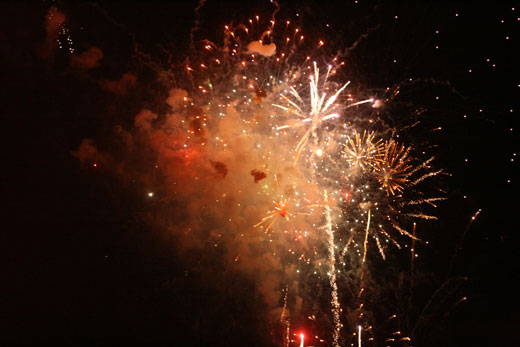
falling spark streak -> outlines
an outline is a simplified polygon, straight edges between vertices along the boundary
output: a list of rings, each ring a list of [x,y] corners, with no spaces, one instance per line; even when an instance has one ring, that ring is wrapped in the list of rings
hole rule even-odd
[[[401,249],[402,248],[400,244],[396,241],[387,233],[383,231],[379,231],[384,235],[399,249]]]
[[[440,197],[436,198],[430,198],[424,199],[414,200],[407,202],[407,205],[418,205],[425,204],[425,203],[430,205],[433,207],[437,207],[437,205],[432,202],[438,201],[442,201],[447,199],[446,198]]]
[[[377,235],[378,234],[374,234],[374,236],[373,236],[376,242],[378,249],[383,260],[386,260],[386,257],[384,251],[382,247],[379,239]]]
[[[456,250],[461,248],[463,242],[471,226],[481,212],[481,209],[480,209],[476,211],[476,212],[471,218],[458,244]]]
[[[418,240],[420,240],[419,239],[402,228],[397,224],[395,223],[393,223],[392,226],[403,235],[405,235],[413,239]]]
[[[361,336],[362,328],[360,324],[358,327],[358,347],[359,347],[363,346],[361,344]]]
[[[301,340],[300,347],[304,347],[304,335],[302,332],[300,335]]]
[[[340,305],[338,299],[338,290],[336,281],[335,258],[335,252],[334,233],[332,227],[331,215],[330,206],[327,204],[328,200],[328,194],[326,190],[324,191],[326,218],[326,229],[328,236],[329,255],[330,267],[330,283],[332,290],[332,296],[331,300],[334,323],[335,328],[333,334],[333,345],[339,347],[339,335],[341,327],[341,323],[339,315],[340,311]]]
[[[414,218],[427,219],[427,220],[431,219],[435,220],[438,218],[435,216],[428,215],[421,213],[407,213],[406,215]]]
[[[425,168],[429,168],[431,166],[427,165],[435,159],[435,157],[432,157],[430,158],[422,163],[422,164],[417,166],[413,169],[410,171],[410,175],[414,174],[416,172],[421,169]]]
[[[414,186],[416,185],[425,179],[429,177],[432,177],[437,175],[444,172],[443,171],[442,169],[437,171],[428,173],[422,176],[410,183],[409,182],[409,186]]]
[[[343,258],[348,250],[349,245],[353,242],[354,238],[354,235],[351,235],[349,239],[344,247],[343,251],[342,251],[341,255]]]
[[[370,103],[374,102],[374,99],[370,98],[370,99],[363,100],[352,104],[347,105],[346,108],[348,108],[352,107],[366,103]]]
[[[444,314],[444,318],[445,317],[449,316],[452,311],[461,303],[467,300],[467,297],[462,297]]]
[[[479,209],[475,213],[470,219],[470,220],[465,229],[460,239],[455,248],[455,251],[450,263],[449,272],[450,274],[451,272],[456,258],[459,252],[462,248],[463,243],[473,223],[482,211],[483,210]]]
[[[371,212],[369,209],[368,213],[368,217],[366,229],[365,234],[364,244],[364,248],[362,261],[364,264],[366,260],[367,248],[368,236],[370,224]]]

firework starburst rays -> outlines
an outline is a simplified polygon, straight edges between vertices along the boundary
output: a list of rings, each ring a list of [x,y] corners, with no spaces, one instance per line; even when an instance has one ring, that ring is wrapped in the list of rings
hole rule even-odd
[[[314,64],[314,74],[310,76],[309,89],[310,102],[307,103],[292,85],[289,89],[289,93],[293,96],[294,100],[281,93],[280,98],[287,102],[287,106],[276,104],[272,105],[296,117],[296,121],[292,121],[277,127],[276,130],[305,127],[305,131],[301,137],[295,148],[296,156],[295,162],[297,161],[308,142],[309,138],[315,136],[316,129],[325,121],[338,118],[340,117],[339,112],[340,107],[346,108],[373,101],[372,98],[347,105],[340,105],[336,103],[338,97],[350,83],[350,81],[345,83],[331,95],[328,99],[326,91],[328,88],[327,82],[332,70],[332,65],[328,66],[327,72],[324,78],[320,81],[320,72],[315,61]]]
[[[392,139],[385,143],[382,161],[376,162],[375,166],[376,172],[376,176],[384,189],[386,189],[387,195],[394,195],[399,192],[402,192],[412,171],[412,166],[410,163],[412,159],[409,155],[410,148],[398,143]]]
[[[348,137],[344,146],[343,154],[345,159],[350,166],[362,170],[369,167],[373,167],[382,160],[384,145],[381,139],[375,141],[375,132],[368,133],[366,130],[361,134],[356,131],[352,137]]]
[[[273,200],[274,209],[268,212],[266,216],[261,219],[254,227],[258,227],[268,222],[265,232],[268,232],[273,226],[276,221],[276,217],[279,216],[287,221],[288,221],[298,215],[310,215],[306,212],[302,212],[304,209],[318,206],[322,206],[318,204],[299,206],[297,205],[295,209],[289,209],[289,199],[280,199],[279,201]]]

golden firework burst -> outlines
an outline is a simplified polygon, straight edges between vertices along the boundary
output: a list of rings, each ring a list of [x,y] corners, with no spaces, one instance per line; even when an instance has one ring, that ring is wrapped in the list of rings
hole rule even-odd
[[[382,140],[375,141],[375,133],[365,131],[361,134],[355,131],[352,137],[349,136],[346,141],[343,152],[344,157],[351,167],[363,169],[369,167],[373,167],[382,160],[384,146]]]
[[[374,167],[377,179],[378,179],[384,189],[386,189],[387,195],[394,195],[398,192],[402,192],[412,172],[412,166],[410,163],[412,159],[409,155],[410,148],[398,143],[392,139],[385,143],[382,158],[382,160],[376,162]]]

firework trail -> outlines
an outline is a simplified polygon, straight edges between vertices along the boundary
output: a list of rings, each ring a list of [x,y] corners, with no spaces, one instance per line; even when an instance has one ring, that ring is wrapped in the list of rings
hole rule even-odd
[[[282,310],[280,321],[285,326],[284,343],[284,347],[289,347],[290,341],[290,321],[287,310],[288,285],[287,287],[286,285],[284,299],[284,304]]]
[[[335,250],[336,246],[334,240],[334,231],[332,226],[331,215],[331,211],[329,206],[325,206],[326,220],[326,228],[328,239],[328,245],[330,268],[330,283],[332,290],[331,294],[332,296],[331,300],[333,317],[334,325],[333,338],[333,342],[334,346],[339,346],[339,337],[341,328],[340,313],[340,306],[338,296],[338,289],[336,279],[336,269],[335,265],[336,261]],[[328,195],[326,190],[324,191],[325,203],[329,202],[328,201]]]

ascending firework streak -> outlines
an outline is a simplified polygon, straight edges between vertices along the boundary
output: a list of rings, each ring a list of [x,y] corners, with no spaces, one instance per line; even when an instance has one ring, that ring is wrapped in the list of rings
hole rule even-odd
[[[325,205],[326,221],[326,230],[328,237],[328,244],[330,267],[330,275],[329,277],[332,290],[332,296],[331,300],[334,325],[333,340],[334,346],[339,346],[339,335],[341,327],[341,323],[339,315],[340,311],[340,305],[338,299],[338,290],[336,280],[335,257],[335,253],[334,232],[332,227],[331,214],[330,206]],[[328,201],[328,195],[326,189],[324,192],[325,203],[329,202]]]
[[[285,290],[284,303],[283,307],[280,322],[281,320],[282,325],[285,325],[284,346],[285,347],[289,347],[290,341],[290,324],[289,315],[287,311],[287,304],[288,290],[288,286],[286,286]]]
[[[369,208],[368,213],[368,217],[366,229],[365,234],[364,246],[363,253],[362,263],[365,263],[366,259],[367,249],[368,236],[370,225],[371,210]],[[363,267],[363,264],[362,265]]]

